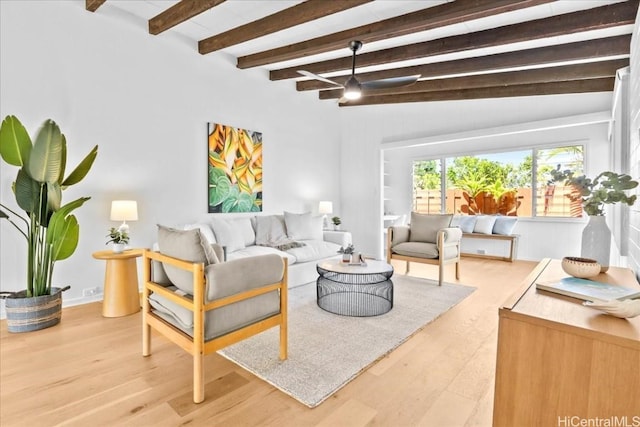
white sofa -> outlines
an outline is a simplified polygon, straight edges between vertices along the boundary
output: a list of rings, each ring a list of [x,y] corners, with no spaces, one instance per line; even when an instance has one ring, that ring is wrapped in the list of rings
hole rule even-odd
[[[227,261],[259,255],[276,254],[286,258],[288,262],[288,287],[291,288],[317,280],[316,264],[322,260],[340,256],[337,252],[341,246],[346,248],[352,241],[350,232],[322,230],[323,216],[314,216],[309,213],[300,214],[285,212],[284,215],[261,215],[230,217],[213,217],[205,221],[183,225],[183,229],[199,229],[203,237],[211,244],[217,243],[223,247]]]

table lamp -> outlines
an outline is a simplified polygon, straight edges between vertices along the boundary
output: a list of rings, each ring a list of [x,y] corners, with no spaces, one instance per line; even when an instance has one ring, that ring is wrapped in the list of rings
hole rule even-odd
[[[132,221],[138,220],[137,203],[136,201],[128,200],[117,200],[112,202],[111,207],[110,220],[115,221],[123,221],[119,228],[120,231],[129,231],[129,227],[126,223],[127,220]]]
[[[324,230],[329,228],[329,223],[327,215],[332,213],[332,202],[330,201],[320,201],[319,204],[319,208],[318,210],[320,214],[323,214],[323,226]]]

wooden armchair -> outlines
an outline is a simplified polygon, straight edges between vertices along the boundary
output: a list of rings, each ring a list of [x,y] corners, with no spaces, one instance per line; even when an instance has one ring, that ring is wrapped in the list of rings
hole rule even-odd
[[[266,255],[207,265],[203,262],[191,262],[145,249],[144,261],[143,311],[142,315],[143,357],[151,354],[151,327],[193,356],[193,401],[198,404],[204,400],[204,356],[275,326],[280,326],[280,338],[279,357],[283,360],[287,358],[287,261],[277,255]],[[179,269],[192,275],[193,294],[186,293],[161,278],[152,280],[152,271],[156,271],[153,261],[159,262],[166,268]]]
[[[390,263],[392,259],[406,261],[406,270],[405,274],[409,273],[410,262],[415,262],[429,264],[439,265],[439,274],[438,285],[442,285],[445,265],[455,263],[456,279],[459,279],[460,250],[462,233],[459,228],[449,227],[453,215],[428,215],[412,212],[410,225],[406,226],[392,226],[388,228],[387,239],[387,262]]]

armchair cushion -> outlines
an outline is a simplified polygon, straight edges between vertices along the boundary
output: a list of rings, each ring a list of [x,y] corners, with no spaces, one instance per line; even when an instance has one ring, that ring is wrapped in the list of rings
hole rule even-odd
[[[275,254],[236,259],[223,263],[209,265],[205,267],[205,273],[207,286],[206,301],[211,301],[239,293],[251,289],[274,283],[281,281],[284,273],[284,267],[283,258]]]
[[[394,247],[399,243],[408,242],[409,240],[410,229],[409,226],[392,226],[392,239],[391,246]]]
[[[202,234],[199,229],[185,230],[179,230],[163,226],[158,224],[158,244],[160,252],[166,255],[187,261],[207,264],[218,263],[219,261],[213,248]],[[166,263],[164,267],[166,274],[172,283],[178,288],[186,293],[193,294],[193,278],[191,272],[177,268]]]
[[[415,242],[404,242],[393,246],[392,252],[400,255],[412,257],[433,259],[438,258],[439,252],[435,243]]]
[[[437,243],[437,234],[439,230],[449,227],[453,216],[452,214],[433,215],[429,214],[421,214],[414,212],[411,213],[410,232],[409,241],[412,242]]]
[[[445,247],[449,245],[454,245],[459,243],[462,237],[462,230],[458,228],[454,227],[449,227],[451,228],[446,228],[441,231],[444,235],[444,239],[443,243]]]

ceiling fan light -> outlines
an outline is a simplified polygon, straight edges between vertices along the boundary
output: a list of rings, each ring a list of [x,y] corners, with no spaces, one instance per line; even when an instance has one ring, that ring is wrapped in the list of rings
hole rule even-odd
[[[345,99],[351,100],[355,100],[361,98],[361,88],[360,84],[356,78],[352,76],[345,85],[343,95]]]

